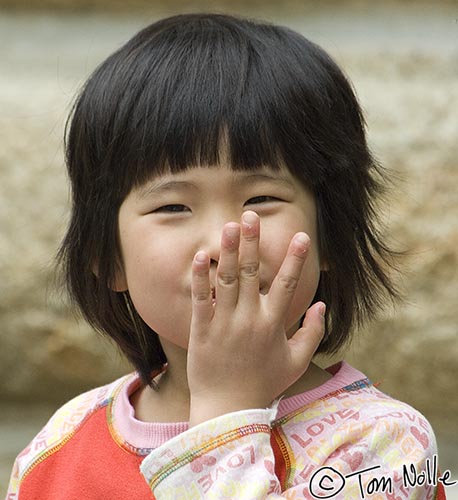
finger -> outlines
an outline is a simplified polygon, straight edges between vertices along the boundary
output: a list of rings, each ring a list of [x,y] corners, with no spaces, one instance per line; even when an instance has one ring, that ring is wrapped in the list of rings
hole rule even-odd
[[[287,341],[290,348],[292,364],[296,370],[296,374],[299,378],[305,371],[319,346],[323,338],[325,331],[325,313],[326,307],[323,302],[318,302],[308,309],[301,328]]]
[[[194,257],[192,265],[192,278],[191,283],[192,305],[192,316],[191,329],[200,331],[202,326],[206,326],[211,320],[213,315],[212,296],[210,281],[209,277],[210,261],[209,256],[203,251],[198,251]]]
[[[239,252],[239,302],[250,306],[254,306],[254,302],[259,301],[259,249],[260,227],[260,220],[258,215],[253,211],[247,211],[242,214],[241,236]]]
[[[238,274],[239,244],[240,240],[240,224],[232,222],[226,224],[223,228],[221,239],[221,249],[216,274],[216,280],[215,293],[217,306],[219,311],[229,308],[235,307],[238,297],[238,287],[239,289]]]
[[[301,274],[310,244],[310,239],[306,233],[300,232],[293,237],[290,243],[284,260],[278,272],[273,281],[268,294],[269,307],[275,317],[280,320],[285,317],[297,287]]]

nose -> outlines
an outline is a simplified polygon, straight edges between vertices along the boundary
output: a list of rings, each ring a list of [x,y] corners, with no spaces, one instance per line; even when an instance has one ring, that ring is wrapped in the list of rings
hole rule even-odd
[[[204,249],[208,254],[210,258],[210,263],[211,267],[217,265],[219,261],[221,249],[221,236],[224,224],[224,221],[219,223],[213,223],[210,227],[206,228],[204,240],[205,240]]]

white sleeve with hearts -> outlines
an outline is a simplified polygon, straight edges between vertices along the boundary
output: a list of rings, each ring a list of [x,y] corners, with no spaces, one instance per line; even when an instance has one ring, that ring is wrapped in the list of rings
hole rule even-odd
[[[142,463],[142,472],[150,486],[156,500],[177,498],[208,499],[314,499],[318,498],[388,500],[445,498],[441,484],[437,482],[438,470],[436,442],[433,431],[425,418],[410,406],[392,399],[371,386],[359,389],[341,390],[276,419],[271,410],[257,410],[231,413],[204,423],[181,434],[153,451]]]
[[[443,497],[443,486],[438,482],[439,468],[435,436],[427,420],[420,414],[406,405],[393,401],[388,413],[375,406],[372,410],[374,414],[366,419],[363,411],[357,411],[354,422],[349,425],[341,426],[321,439],[316,449],[312,448],[313,460],[320,462],[319,466],[311,469],[308,475],[302,498],[318,498],[392,500],[416,499],[429,500]],[[321,461],[318,457],[325,454],[326,458]],[[398,409],[394,408],[395,404],[399,404]]]

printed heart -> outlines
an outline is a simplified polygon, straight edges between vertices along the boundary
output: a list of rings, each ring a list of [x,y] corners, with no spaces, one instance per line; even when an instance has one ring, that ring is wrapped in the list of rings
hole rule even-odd
[[[412,435],[418,440],[425,450],[427,449],[429,444],[429,440],[427,434],[420,431],[417,427],[413,426],[411,426],[410,430]]]
[[[204,456],[198,457],[192,461],[190,465],[191,469],[194,473],[199,473],[203,471],[204,465],[206,465],[211,466],[215,464],[217,460],[215,457],[203,455]]]
[[[275,471],[275,467],[273,462],[269,460],[265,459],[267,460],[264,460],[264,464],[265,468],[270,474],[274,475]]]
[[[352,471],[353,472],[358,469],[358,468],[361,464],[364,458],[362,453],[360,452],[355,452],[351,453],[347,452],[343,454],[342,454],[340,458],[346,462],[350,467]]]

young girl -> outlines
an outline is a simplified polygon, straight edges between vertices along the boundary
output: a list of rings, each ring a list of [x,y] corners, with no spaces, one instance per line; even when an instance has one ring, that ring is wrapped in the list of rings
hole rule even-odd
[[[71,221],[60,254],[71,296],[91,325],[115,340],[135,368],[135,373],[78,397],[63,406],[16,460],[7,499],[275,499],[326,498],[419,499],[442,498],[444,489],[438,473],[435,438],[428,421],[414,409],[379,392],[364,375],[342,361],[324,371],[311,361],[315,352],[334,353],[348,340],[351,330],[397,294],[387,273],[393,254],[377,232],[375,199],[382,186],[383,174],[367,148],[362,114],[348,80],[324,50],[287,28],[220,15],[196,14],[166,18],[141,31],[97,68],[78,97],[69,122],[66,141],[67,162],[73,197]]]

